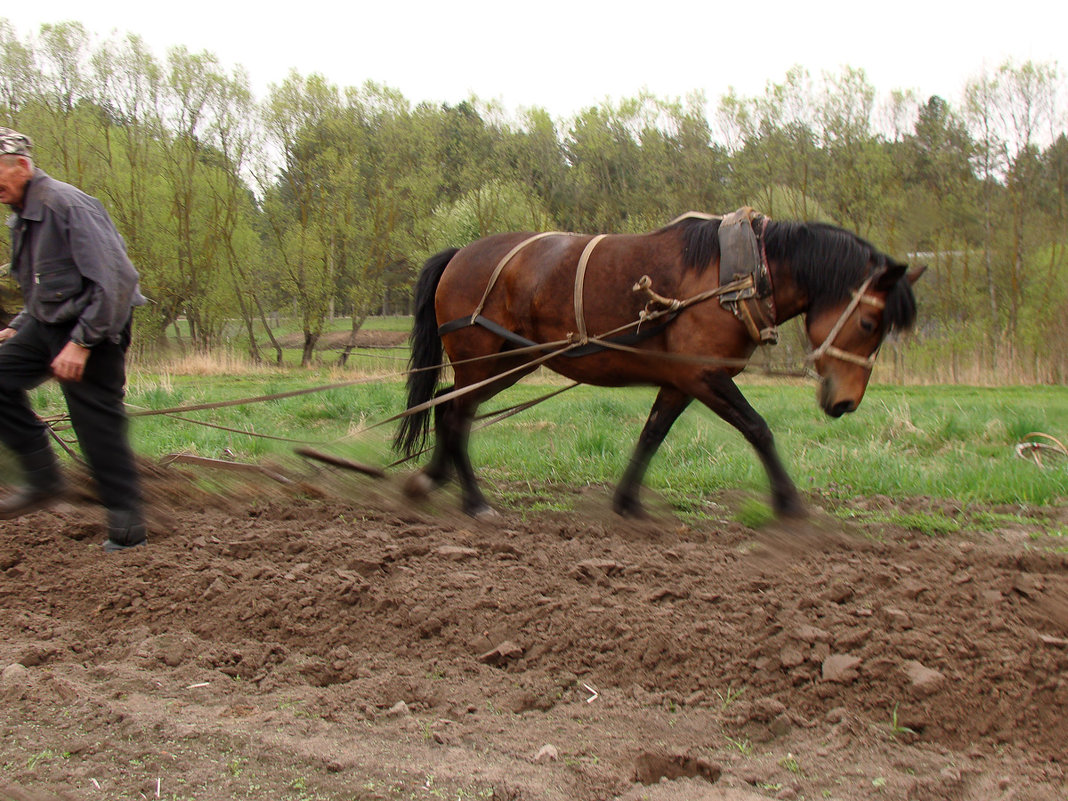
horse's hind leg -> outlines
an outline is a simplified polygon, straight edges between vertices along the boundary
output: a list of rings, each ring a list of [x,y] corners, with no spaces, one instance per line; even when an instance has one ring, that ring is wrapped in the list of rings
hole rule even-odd
[[[435,407],[435,442],[431,458],[427,465],[407,481],[406,492],[416,498],[449,480],[454,468],[461,488],[462,508],[465,513],[479,519],[491,517],[495,514],[479,487],[469,456],[468,447],[473,419],[479,404],[512,385],[537,368],[531,367],[501,377],[485,386],[468,393],[463,393]],[[473,385],[484,379],[486,375],[470,375],[457,368],[455,387],[460,388]],[[497,368],[504,372],[518,365],[516,361],[508,360]]]
[[[658,394],[628,466],[617,488],[613,498],[613,509],[622,516],[637,517],[645,516],[639,497],[640,488],[649,463],[673,424],[679,416],[687,407],[693,398],[675,388],[663,387]]]
[[[434,407],[434,441],[431,458],[425,466],[410,476],[405,483],[405,493],[410,497],[419,499],[428,495],[431,491],[447,482],[451,476],[453,464],[452,455],[443,439],[442,433],[446,428],[442,420],[444,412],[453,401],[447,401]],[[453,387],[449,386],[437,393],[438,397],[451,391]]]
[[[465,513],[478,519],[490,518],[496,514],[487,501],[478,484],[469,456],[469,440],[472,423],[478,402],[466,397],[460,397],[442,407],[442,413],[438,419],[443,455],[455,467],[457,477],[461,488],[462,508]]]

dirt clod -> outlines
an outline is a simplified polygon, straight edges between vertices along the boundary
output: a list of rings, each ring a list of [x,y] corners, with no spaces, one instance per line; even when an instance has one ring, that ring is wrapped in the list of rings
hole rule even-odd
[[[139,798],[254,799],[506,798],[527,801],[599,801],[785,798],[1063,801],[1068,757],[1068,561],[1042,538],[1066,519],[1064,507],[1034,510],[1026,536],[1007,538],[979,529],[949,541],[885,524],[853,525],[814,509],[803,531],[776,525],[758,533],[726,518],[625,521],[610,514],[610,493],[584,492],[581,512],[503,512],[496,522],[482,523],[403,499],[396,484],[323,467],[313,496],[260,475],[208,493],[192,472],[157,470],[150,475],[153,526],[148,547],[112,555],[102,552],[101,511],[90,505],[0,523],[0,798]],[[936,501],[879,499],[877,507],[940,514]],[[713,507],[727,516],[736,496],[723,496]]]

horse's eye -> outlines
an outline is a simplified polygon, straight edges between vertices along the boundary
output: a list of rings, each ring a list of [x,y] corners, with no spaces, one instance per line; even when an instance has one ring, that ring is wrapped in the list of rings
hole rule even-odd
[[[859,323],[862,330],[866,333],[871,334],[876,330],[876,323],[871,317],[861,317]]]

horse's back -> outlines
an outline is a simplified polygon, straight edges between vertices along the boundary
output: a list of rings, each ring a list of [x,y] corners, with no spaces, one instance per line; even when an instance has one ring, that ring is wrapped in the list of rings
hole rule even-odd
[[[644,273],[658,272],[659,285],[672,291],[677,287],[679,275],[678,247],[666,246],[660,233],[610,236],[598,242],[589,255],[588,263],[580,270],[582,255],[594,236],[568,233],[535,234],[526,231],[487,236],[461,249],[452,260],[439,283],[436,306],[441,324],[472,314],[484,300],[483,315],[497,323],[537,340],[537,334],[558,334],[560,325],[574,331],[576,284],[581,281],[581,307],[588,324],[615,327],[635,320],[645,300],[633,291],[633,285]]]
[[[528,316],[526,311],[538,290],[564,283],[564,270],[576,240],[589,239],[569,234],[538,234],[530,232],[512,232],[491,235],[471,243],[463,248],[455,255],[442,276],[437,289],[436,308],[440,324],[471,316],[477,310],[493,322],[520,333],[516,325]]]
[[[572,379],[602,385],[640,383],[692,385],[702,368],[698,362],[688,364],[662,359],[663,352],[686,353],[702,358],[712,357],[747,358],[753,349],[736,319],[715,301],[695,305],[669,324],[638,325],[651,297],[635,285],[644,275],[650,278],[652,291],[663,297],[684,300],[716,285],[718,274],[715,269],[694,270],[685,266],[685,243],[677,230],[666,228],[648,234],[608,236],[595,242],[590,235],[513,233],[496,235],[474,242],[457,253],[444,273],[436,295],[439,325],[460,321],[445,338],[445,347],[454,363],[501,350],[508,339],[481,325],[461,325],[478,311],[482,317],[514,334],[519,340],[539,343],[583,341],[643,333],[635,342],[642,352],[600,349],[580,358],[560,357],[547,365]],[[588,259],[581,267],[585,250]]]

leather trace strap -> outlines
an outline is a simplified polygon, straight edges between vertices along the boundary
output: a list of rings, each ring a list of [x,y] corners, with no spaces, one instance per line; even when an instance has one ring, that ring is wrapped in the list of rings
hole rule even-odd
[[[574,335],[578,344],[586,344],[589,340],[584,317],[584,280],[587,267],[594,249],[607,235],[601,234],[594,237],[588,242],[581,255],[577,267],[574,288],[574,308],[576,320],[576,331]],[[546,237],[559,235],[574,236],[574,234],[553,231],[539,233],[526,238],[513,247],[498,263],[492,273],[482,297],[467,322],[472,325],[485,320],[481,314],[485,304],[503,269],[519,252],[532,243]],[[448,330],[456,330],[451,326]]]
[[[633,338],[634,344],[656,334],[685,307],[715,297],[741,321],[752,339],[759,344],[774,344],[777,340],[773,294],[762,235],[768,219],[746,206],[728,215],[714,215],[691,211],[677,217],[669,225],[691,218],[721,222],[721,252],[729,252],[726,267],[721,263],[720,286],[683,300],[667,298],[653,292],[649,276],[642,276],[632,289],[648,294],[649,302],[637,321],[622,328],[635,327],[634,333],[608,340],[601,335],[591,338],[587,329],[584,310],[584,287],[586,272],[594,250],[607,234],[593,236],[583,249],[576,268],[573,303],[577,330],[568,334],[567,356],[587,355],[607,347],[624,347],[624,341]],[[471,314],[441,325],[437,331],[441,336],[471,325],[479,325],[522,347],[538,347],[533,343],[505,329],[481,315],[483,309],[504,268],[523,249],[541,239],[552,236],[578,236],[574,233],[551,231],[531,235],[511,248],[494,268],[481,298]],[[667,318],[652,329],[642,330],[644,324],[659,318]],[[760,236],[752,229],[753,220],[760,220]],[[730,278],[724,278],[724,268],[733,272]],[[828,352],[829,345],[819,353]]]
[[[442,336],[469,326],[479,326],[499,336],[523,351],[557,349],[555,354],[570,358],[577,358],[612,348],[630,348],[660,333],[674,318],[680,308],[719,293],[718,289],[685,302],[668,301],[672,308],[643,313],[639,320],[622,326],[608,333],[590,337],[586,326],[584,312],[584,284],[587,267],[594,249],[608,235],[604,234],[595,236],[587,243],[577,264],[574,288],[574,307],[577,331],[568,333],[566,340],[554,343],[536,343],[504,328],[481,314],[491,290],[508,262],[526,246],[544,237],[555,235],[577,236],[577,234],[558,232],[544,232],[527,238],[516,245],[499,261],[492,273],[486,289],[473,314],[456,319],[439,326],[438,335]],[[652,285],[647,276],[643,276],[644,286],[635,285],[634,292]],[[659,318],[657,325],[643,328],[642,323]],[[621,333],[630,328],[635,328],[631,333]]]

